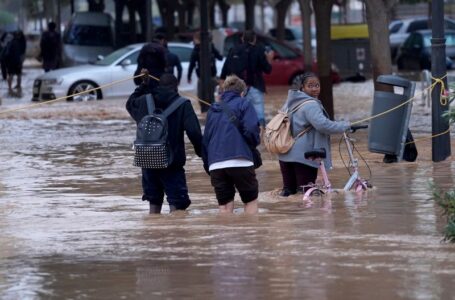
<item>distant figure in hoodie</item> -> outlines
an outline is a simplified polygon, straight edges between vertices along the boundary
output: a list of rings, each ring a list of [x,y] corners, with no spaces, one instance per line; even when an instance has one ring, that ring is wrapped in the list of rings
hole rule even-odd
[[[260,132],[259,121],[253,105],[242,96],[246,89],[246,85],[243,80],[234,75],[227,77],[222,86],[222,93],[220,101],[212,105],[208,113],[203,140],[203,157],[205,170],[209,173],[219,206],[220,213],[233,213],[234,205],[234,197],[237,189],[245,206],[245,214],[255,214],[258,210],[258,183],[256,177],[251,148],[260,145]],[[231,121],[224,106],[228,108],[238,120],[238,127]]]
[[[168,117],[168,142],[173,153],[173,160],[169,167],[164,169],[150,169],[142,168],[142,182],[143,192],[142,201],[149,201],[151,214],[160,214],[164,198],[164,194],[166,194],[171,212],[178,210],[184,210],[188,208],[191,203],[188,192],[184,167],[186,160],[184,137],[184,131],[194,147],[196,155],[201,156],[202,137],[201,130],[197,117],[189,100],[183,103],[173,112]],[[144,69],[141,71],[144,75],[142,84],[137,87],[126,103],[126,109],[134,120],[138,123],[148,114],[147,104],[144,95],[150,93],[152,94],[155,102],[156,109],[164,110],[174,101],[180,97],[177,91],[178,81],[174,75],[165,73],[160,77],[159,85],[155,87],[149,83],[152,79],[148,77],[148,71]]]
[[[291,125],[293,138],[309,126],[313,128],[297,139],[291,149],[287,153],[279,155],[279,161],[283,182],[283,188],[279,196],[287,197],[298,192],[302,193],[308,189],[303,187],[315,182],[317,176],[319,163],[313,160],[305,159],[304,153],[311,150],[324,148],[326,152],[326,158],[324,159],[325,167],[329,170],[332,165],[331,158],[330,135],[331,134],[344,132],[350,128],[350,123],[345,121],[338,122],[330,120],[322,104],[318,99],[320,92],[320,81],[316,74],[309,72],[303,75],[301,84],[299,90],[289,90],[286,102],[282,108],[282,111],[290,111],[305,102],[311,101],[301,107],[292,114],[292,121]]]

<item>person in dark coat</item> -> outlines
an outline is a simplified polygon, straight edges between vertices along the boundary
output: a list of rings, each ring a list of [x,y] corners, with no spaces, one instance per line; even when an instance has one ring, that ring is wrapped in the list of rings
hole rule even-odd
[[[1,37],[0,40],[0,57],[1,71],[3,80],[7,80],[8,76],[7,69],[6,64],[7,66],[6,52],[7,54],[7,46],[9,43],[13,38],[13,33],[9,32],[4,32]]]
[[[201,44],[200,36],[200,32],[196,32],[193,37],[194,47],[190,58],[190,62],[188,70],[187,79],[188,83],[192,83],[192,75],[194,68],[198,77],[197,90],[197,94],[198,98],[206,102],[213,103],[214,101],[214,96],[215,88],[218,83],[216,78],[217,72],[216,64],[216,60],[222,60],[223,56],[219,52],[212,43],[210,44],[211,50],[210,62],[211,76],[210,84],[209,88],[209,99],[202,99],[202,82],[200,79],[200,42]],[[201,108],[201,112],[207,112],[209,106],[204,103],[200,102]]]
[[[207,117],[203,140],[203,153],[204,167],[211,177],[211,183],[214,188],[219,207],[220,213],[232,213],[234,208],[234,196],[237,189],[245,206],[245,213],[254,214],[258,212],[258,183],[256,179],[252,149],[260,145],[260,129],[256,113],[251,103],[241,96],[246,88],[245,83],[236,76],[228,76],[224,82],[222,88],[221,102],[214,103],[210,108]],[[225,107],[227,107],[238,120],[238,127],[231,121]]]
[[[62,49],[62,45],[60,33],[56,29],[56,22],[48,22],[48,31],[43,32],[40,43],[40,47],[41,51],[40,55],[40,59],[42,59],[43,67],[44,71],[48,72],[59,68],[61,60]]]
[[[167,45],[167,41],[163,33],[159,33],[155,35],[155,39],[165,48],[165,52],[166,62],[165,72],[170,74],[174,74],[174,69],[178,70],[177,71],[177,78],[180,85],[182,74],[182,67],[181,62],[178,56],[170,51]]]
[[[147,80],[150,89],[153,89],[159,85],[158,79],[165,73],[166,63],[166,52],[164,47],[157,41],[153,40],[152,42],[145,44],[141,49],[137,61],[137,68],[134,74],[135,76],[140,74],[144,68],[148,74],[154,77],[152,80]],[[141,77],[136,77],[134,81],[136,85],[141,85],[145,78]]]
[[[173,156],[173,160],[167,169],[142,169],[142,181],[143,193],[142,200],[150,202],[150,213],[160,213],[165,193],[171,211],[187,209],[191,203],[188,192],[184,167],[186,160],[184,137],[184,131],[194,147],[196,155],[201,156],[202,138],[201,129],[197,117],[189,100],[177,108],[167,119],[169,124],[168,131],[168,140]],[[174,75],[165,73],[160,78],[159,85],[152,90],[146,79],[140,84],[129,98],[126,104],[126,109],[134,120],[139,123],[148,113],[145,97],[140,97],[146,94],[151,93],[154,99],[156,108],[164,111],[171,103],[180,97],[177,91],[178,81]],[[144,68],[143,73],[148,73]]]
[[[272,70],[272,63],[274,56],[274,51],[265,51],[265,48],[256,44],[257,39],[255,31],[248,30],[243,33],[242,38],[243,43],[231,49],[223,66],[220,78],[223,80],[229,75],[234,74],[233,70],[239,68],[232,65],[238,63],[234,58],[234,56],[246,52],[247,59],[245,61],[247,65],[246,66],[242,66],[245,70],[243,79],[248,87],[248,90],[245,97],[252,103],[256,111],[260,123],[262,127],[265,127],[265,119],[264,96],[266,89],[263,74],[270,74]]]
[[[25,56],[26,45],[24,36],[21,31],[15,31],[13,38],[7,45],[5,50],[4,55],[8,77],[7,81],[8,83],[8,91],[10,95],[21,95],[21,79],[23,60]],[[12,85],[14,76],[16,76],[17,82],[15,88],[18,94],[14,93]]]

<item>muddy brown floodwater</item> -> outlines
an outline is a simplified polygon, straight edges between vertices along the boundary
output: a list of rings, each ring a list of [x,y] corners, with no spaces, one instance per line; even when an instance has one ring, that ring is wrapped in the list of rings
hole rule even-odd
[[[419,144],[419,160],[415,163],[381,164],[382,156],[367,152],[366,132],[356,132],[358,150],[369,163],[373,188],[364,194],[340,193],[314,199],[313,206],[304,206],[300,197],[278,198],[275,191],[282,185],[277,160],[264,152],[264,165],[258,172],[260,187],[260,213],[253,217],[244,216],[238,200],[235,216],[219,217],[209,179],[202,169],[201,160],[197,158],[189,145],[186,169],[193,204],[186,213],[171,215],[166,212],[159,216],[148,216],[147,203],[140,201],[141,190],[139,169],[132,167],[131,143],[135,133],[135,126],[125,114],[121,99],[85,103],[63,103],[25,113],[10,114],[0,120],[0,298],[5,299],[378,299],[455,299],[455,246],[441,242],[444,223],[440,209],[434,205],[428,183],[433,182],[445,189],[453,188],[455,163],[450,159],[441,163],[431,163],[430,142]],[[335,169],[329,174],[333,185],[341,189],[348,176],[338,152],[338,135],[332,138]],[[364,164],[360,172],[367,177],[371,177]],[[369,113],[352,111],[357,119]],[[339,114],[349,117],[348,110]]]

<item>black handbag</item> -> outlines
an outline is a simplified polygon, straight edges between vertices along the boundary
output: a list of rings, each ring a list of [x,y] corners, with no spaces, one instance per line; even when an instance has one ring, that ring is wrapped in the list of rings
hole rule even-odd
[[[222,105],[223,112],[227,115],[229,120],[238,130],[242,136],[243,138],[243,136],[240,129],[240,125],[237,118],[233,112],[224,102],[220,102],[221,107]],[[245,141],[249,147],[252,153],[253,159],[254,168],[256,169],[262,166],[262,159],[261,154],[257,148],[249,144],[244,138]]]

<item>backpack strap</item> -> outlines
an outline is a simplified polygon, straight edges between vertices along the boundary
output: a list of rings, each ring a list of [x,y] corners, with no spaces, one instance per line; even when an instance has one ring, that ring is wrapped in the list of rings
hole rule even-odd
[[[174,101],[163,111],[162,115],[167,118],[170,114],[171,114],[181,105],[187,101],[189,100],[182,97],[180,97]]]
[[[291,114],[295,112],[301,108],[303,106],[312,102],[317,102],[314,100],[308,100],[306,101],[301,102],[303,103],[298,104],[287,113],[290,114]]]
[[[151,114],[155,111],[155,106],[153,98],[154,97],[150,94],[146,94],[146,100],[148,112],[149,116]]]

